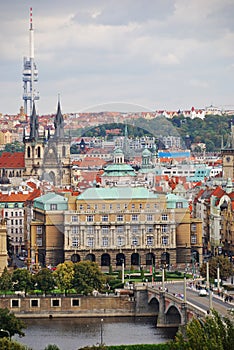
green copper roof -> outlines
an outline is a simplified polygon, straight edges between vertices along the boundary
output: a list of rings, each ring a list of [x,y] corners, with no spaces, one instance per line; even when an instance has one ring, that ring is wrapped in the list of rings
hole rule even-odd
[[[130,165],[122,163],[124,164],[112,164],[106,167],[104,174],[101,176],[120,176],[118,177],[127,176],[136,176],[134,169],[130,166]]]
[[[115,187],[111,188],[90,188],[85,191],[77,197],[77,199],[88,200],[106,200],[111,199],[113,200],[118,199],[116,200],[123,199],[154,199],[158,198],[158,195],[150,191],[146,188],[142,187],[130,188],[132,187],[122,187],[120,188]]]
[[[188,208],[188,200],[182,197],[169,193],[171,194],[167,194],[167,207],[168,209],[183,208]],[[178,206],[178,203],[181,203],[181,206]]]
[[[52,205],[56,204],[57,205],[57,209],[56,210],[66,210],[68,205],[67,204],[67,198],[66,198],[61,195],[57,194],[53,192],[50,192],[46,194],[39,197],[34,200],[34,207],[39,209],[46,210],[55,210],[53,209],[51,207],[51,203]]]

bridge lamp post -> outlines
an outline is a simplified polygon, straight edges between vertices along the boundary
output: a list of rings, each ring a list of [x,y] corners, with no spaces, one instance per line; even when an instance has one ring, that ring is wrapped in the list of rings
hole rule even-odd
[[[210,289],[209,276],[209,261],[207,261],[206,264],[206,287],[208,291]]]
[[[124,285],[124,259],[122,259],[122,282]]]
[[[163,263],[162,268],[162,290],[164,293],[165,289],[165,268]]]
[[[103,345],[103,319],[101,319],[100,327],[101,325],[100,332],[100,340],[101,344],[99,345]]]
[[[187,300],[186,287],[186,273],[184,273],[184,301],[186,304]]]
[[[10,333],[9,331],[4,329],[0,329],[0,332],[5,333],[6,333],[8,338],[10,339],[11,338]]]
[[[220,289],[220,267],[218,263],[217,268],[217,288],[219,292]]]

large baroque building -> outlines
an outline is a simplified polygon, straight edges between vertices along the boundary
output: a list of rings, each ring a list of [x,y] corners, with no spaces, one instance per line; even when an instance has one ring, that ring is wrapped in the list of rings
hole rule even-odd
[[[190,264],[192,254],[198,263],[202,261],[202,244],[201,221],[191,217],[187,200],[172,194],[155,193],[143,187],[113,187],[109,188],[90,188],[77,196],[64,196],[53,193],[49,193],[34,200],[33,219],[31,226],[31,236],[30,243],[32,261],[38,261],[43,265],[55,265],[64,261],[74,261],[87,260],[96,261],[104,270],[110,267],[118,267],[124,263],[126,267],[131,268],[147,267],[153,264],[158,267],[163,264],[176,266],[178,264]]]

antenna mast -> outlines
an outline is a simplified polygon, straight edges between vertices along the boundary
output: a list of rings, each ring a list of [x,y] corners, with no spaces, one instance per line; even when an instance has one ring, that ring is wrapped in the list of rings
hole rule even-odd
[[[23,66],[23,77],[22,75],[23,83],[23,90],[24,110],[26,115],[31,115],[33,107],[33,103],[37,100],[39,100],[39,93],[35,91],[35,84],[37,83],[38,79],[38,72],[34,59],[34,32],[33,27],[32,6],[30,9],[30,16],[29,39],[29,57],[24,57]]]

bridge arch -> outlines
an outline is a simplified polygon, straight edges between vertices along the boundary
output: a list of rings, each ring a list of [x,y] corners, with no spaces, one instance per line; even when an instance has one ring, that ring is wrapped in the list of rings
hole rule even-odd
[[[158,313],[159,311],[159,302],[158,298],[154,297],[153,297],[148,301],[148,305],[156,312],[154,313]]]
[[[174,305],[169,305],[165,312],[165,318],[166,324],[173,324],[177,325],[182,323],[182,317],[179,309]]]

